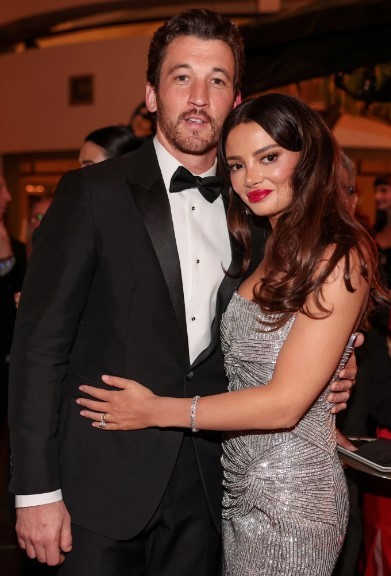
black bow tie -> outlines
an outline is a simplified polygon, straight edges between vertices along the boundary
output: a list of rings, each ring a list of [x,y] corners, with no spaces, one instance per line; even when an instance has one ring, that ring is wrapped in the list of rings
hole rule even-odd
[[[213,203],[221,193],[222,181],[220,177],[216,176],[204,177],[204,178],[194,175],[188,170],[180,165],[173,175],[170,183],[169,192],[179,192],[187,189],[194,188],[198,189],[202,195],[208,202]]]

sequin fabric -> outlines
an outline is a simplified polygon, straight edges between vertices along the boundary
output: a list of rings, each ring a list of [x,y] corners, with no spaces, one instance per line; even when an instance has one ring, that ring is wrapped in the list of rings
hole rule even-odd
[[[348,497],[344,474],[336,452],[335,418],[331,413],[327,400],[328,386],[293,430],[285,431],[244,431],[225,434],[223,445],[224,490],[223,507],[224,576],[326,576],[331,574],[342,545],[348,517]],[[283,327],[273,331],[261,332],[258,320],[262,315],[257,305],[235,293],[222,319],[222,342],[230,391],[264,385],[271,379],[278,354],[294,322],[293,316]],[[349,342],[337,371],[344,366],[353,346],[354,334]]]

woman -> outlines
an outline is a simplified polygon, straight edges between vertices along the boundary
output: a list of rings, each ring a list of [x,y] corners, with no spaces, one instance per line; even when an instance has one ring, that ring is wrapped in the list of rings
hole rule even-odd
[[[109,126],[95,130],[87,135],[80,150],[79,157],[79,162],[82,167],[101,162],[110,158],[115,157],[136,150],[146,139],[136,137],[129,127],[120,125],[118,126]]]
[[[229,192],[228,220],[231,233],[243,250],[243,274],[248,270],[251,253],[251,242],[248,213],[268,218],[271,229],[263,262],[242,284],[234,295],[222,320],[222,340],[230,393],[194,399],[161,398],[134,382],[109,376],[103,376],[104,382],[122,389],[117,395],[121,405],[106,402],[107,392],[86,386],[80,388],[104,403],[79,398],[78,403],[87,408],[80,413],[93,421],[93,427],[106,422],[105,430],[132,429],[156,426],[229,431],[225,436],[223,463],[225,473],[223,525],[225,576],[328,575],[332,572],[345,532],[348,507],[344,476],[336,452],[334,417],[326,400],[329,383],[350,352],[355,333],[371,305],[386,298],[377,278],[375,249],[369,234],[348,214],[340,181],[340,155],[332,136],[320,117],[302,102],[282,94],[269,94],[241,105],[229,115],[223,129],[219,150],[220,169],[225,175]]]

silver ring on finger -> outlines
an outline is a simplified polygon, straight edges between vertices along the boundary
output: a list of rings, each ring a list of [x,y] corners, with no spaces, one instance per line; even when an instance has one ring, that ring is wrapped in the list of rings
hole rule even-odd
[[[106,427],[106,419],[107,413],[102,413],[101,416],[101,418],[99,422],[99,427],[103,429]]]

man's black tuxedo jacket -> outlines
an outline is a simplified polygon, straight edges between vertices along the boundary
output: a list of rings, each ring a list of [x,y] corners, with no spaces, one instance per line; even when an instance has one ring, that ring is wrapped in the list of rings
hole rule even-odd
[[[33,252],[24,284],[16,326],[11,362],[10,420],[13,472],[10,488],[14,494],[32,494],[62,489],[65,502],[75,523],[95,532],[119,539],[132,538],[146,525],[156,509],[171,475],[182,439],[181,430],[103,431],[92,428],[91,422],[80,416],[75,400],[80,394],[78,387],[84,383],[102,387],[101,375],[105,373],[135,379],[160,395],[183,397],[221,393],[227,387],[219,339],[219,321],[238,281],[226,275],[219,290],[210,346],[190,366],[181,273],[168,200],[153,146],[151,140],[136,152],[64,175],[54,200],[35,237]],[[220,434],[201,432],[194,437],[198,463],[209,506],[216,525],[220,525],[221,501]],[[233,252],[232,272],[240,268],[240,258]]]

